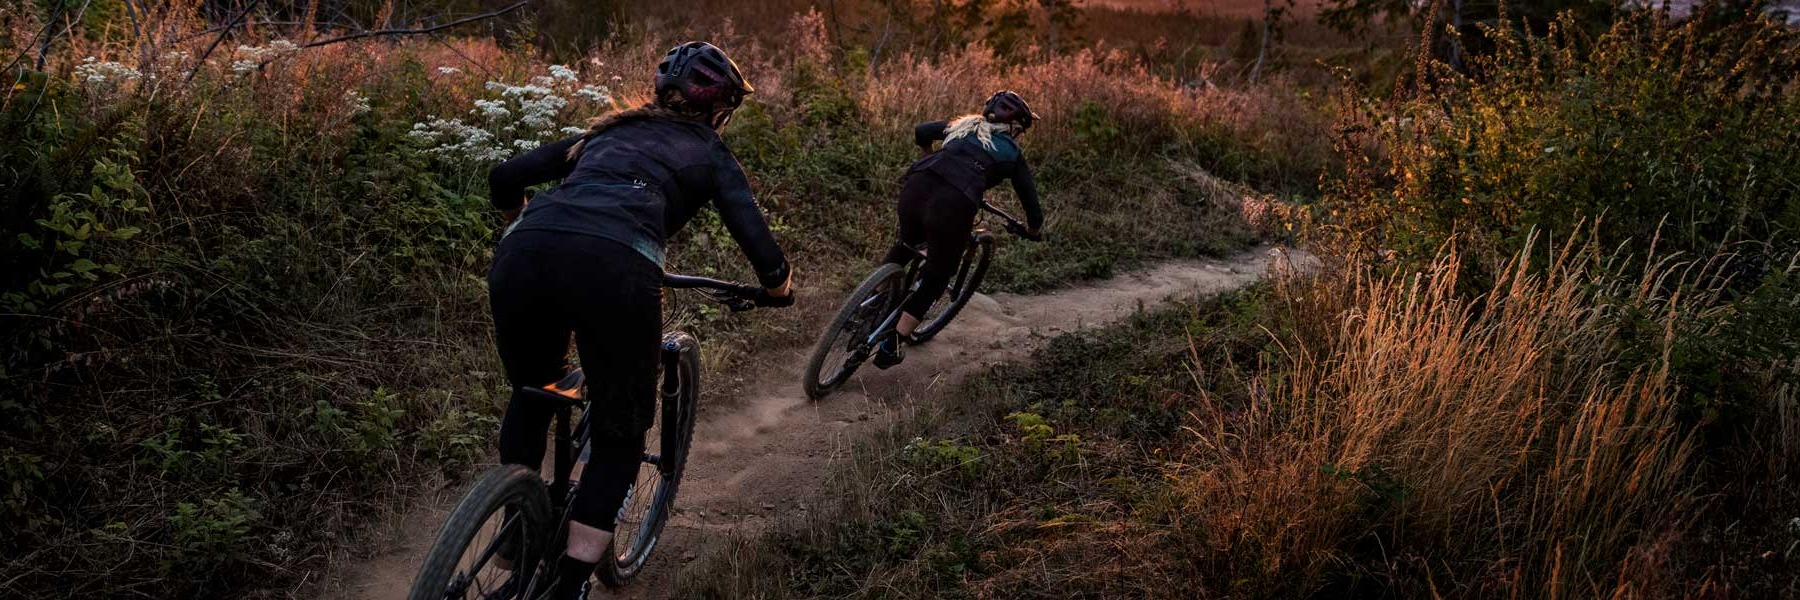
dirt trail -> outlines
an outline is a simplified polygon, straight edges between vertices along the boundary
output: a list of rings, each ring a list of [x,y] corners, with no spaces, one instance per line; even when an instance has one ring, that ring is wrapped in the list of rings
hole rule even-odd
[[[701,554],[708,540],[735,533],[754,532],[790,511],[805,511],[821,487],[832,457],[845,453],[852,442],[885,427],[891,416],[917,403],[930,402],[963,377],[997,363],[1021,359],[1047,339],[1064,332],[1104,325],[1132,313],[1139,305],[1152,306],[1172,297],[1192,297],[1237,289],[1257,280],[1281,252],[1264,246],[1225,260],[1176,261],[1095,283],[1039,295],[978,295],[943,333],[931,343],[909,349],[905,364],[884,372],[867,364],[837,392],[817,403],[807,402],[800,387],[801,372],[811,348],[801,349],[747,387],[736,405],[702,411],[689,464],[677,503],[678,509],[643,575],[624,591],[623,597],[658,598],[669,597],[681,567]],[[328,598],[402,599],[437,528],[463,489],[453,486],[408,515],[387,525],[377,541],[385,552],[326,578],[321,595]],[[831,315],[819,314],[821,324]]]

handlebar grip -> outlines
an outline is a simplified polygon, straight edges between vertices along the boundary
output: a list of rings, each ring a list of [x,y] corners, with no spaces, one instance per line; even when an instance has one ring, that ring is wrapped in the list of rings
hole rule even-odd
[[[1025,239],[1033,241],[1041,241],[1045,238],[1041,232],[1037,235],[1032,235],[1026,226],[1015,221],[1009,221],[1004,226],[1007,231],[1012,234]]]
[[[765,289],[758,288],[753,298],[756,305],[760,307],[779,308],[789,307],[793,305],[795,301],[795,296],[791,289],[788,295],[779,297],[774,296]]]

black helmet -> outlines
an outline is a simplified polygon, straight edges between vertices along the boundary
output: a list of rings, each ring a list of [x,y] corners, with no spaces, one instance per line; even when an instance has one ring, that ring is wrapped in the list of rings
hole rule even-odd
[[[983,115],[986,120],[993,123],[1017,123],[1028,129],[1039,117],[1030,108],[1023,98],[1014,92],[1004,90],[994,93],[985,103],[983,109]]]
[[[680,91],[681,105],[673,108],[684,108],[716,118],[722,113],[728,113],[742,102],[743,98],[755,90],[745,79],[737,65],[718,48],[708,43],[695,41],[679,45],[669,51],[658,66],[653,89],[660,105],[670,98],[669,90]]]

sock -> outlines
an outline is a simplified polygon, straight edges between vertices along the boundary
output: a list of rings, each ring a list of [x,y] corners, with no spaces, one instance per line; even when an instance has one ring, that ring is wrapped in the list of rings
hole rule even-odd
[[[598,563],[582,561],[563,554],[559,559],[557,569],[557,577],[551,597],[555,600],[577,600],[582,597],[583,585],[590,579]]]

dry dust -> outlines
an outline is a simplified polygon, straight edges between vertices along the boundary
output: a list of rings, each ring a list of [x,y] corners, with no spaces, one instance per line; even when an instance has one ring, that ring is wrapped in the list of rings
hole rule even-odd
[[[933,401],[963,377],[997,363],[1022,359],[1047,339],[1064,332],[1109,324],[1143,306],[1153,306],[1169,299],[1214,294],[1243,287],[1255,281],[1286,252],[1264,247],[1224,260],[1177,261],[1095,283],[1039,295],[978,295],[948,328],[929,344],[909,349],[905,363],[886,372],[866,365],[836,392],[817,403],[806,401],[799,382],[810,348],[794,350],[791,358],[749,385],[735,406],[702,411],[687,472],[677,502],[678,508],[645,572],[619,596],[637,598],[669,597],[681,569],[720,535],[751,533],[794,511],[804,511],[815,499],[833,457],[847,454],[851,442],[876,432],[908,407]],[[420,502],[421,507],[386,524],[373,537],[378,553],[361,561],[346,561],[314,588],[319,598],[388,599],[404,598],[421,559],[440,525],[466,486],[454,486]]]

